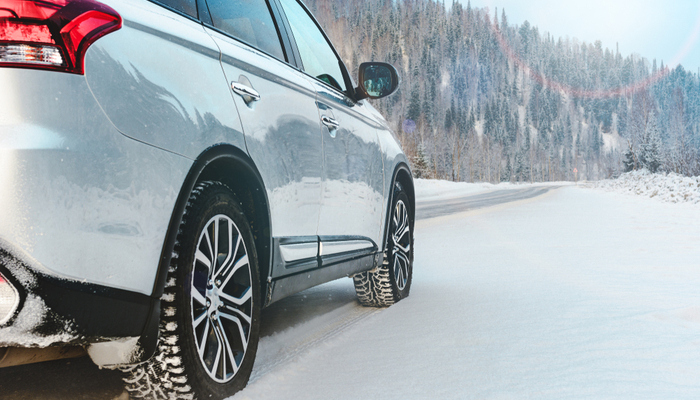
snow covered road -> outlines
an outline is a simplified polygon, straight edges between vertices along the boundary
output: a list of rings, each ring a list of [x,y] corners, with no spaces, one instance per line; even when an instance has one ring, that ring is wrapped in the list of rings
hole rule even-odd
[[[267,322],[252,383],[233,399],[471,399],[607,399],[698,399],[700,393],[700,207],[684,204],[664,204],[647,199],[567,186],[537,198],[417,222],[415,272],[411,296],[394,306],[380,311],[362,308],[352,301],[352,283],[348,278],[322,286],[278,304],[277,322]],[[298,316],[304,302],[329,309]]]
[[[416,207],[416,220],[432,218],[449,215],[465,211],[475,210],[481,208],[489,207],[521,200],[525,200],[540,196],[546,193],[550,190],[558,188],[558,186],[529,186],[519,189],[496,190],[485,193],[473,194],[451,198],[445,198],[427,201],[419,201]]]
[[[499,203],[505,198],[516,201],[416,222],[415,271],[411,297],[385,310],[359,307],[350,278],[310,289],[276,303],[263,311],[260,346],[251,382],[234,400],[325,399],[700,399],[700,206],[664,203],[652,199],[565,185],[538,197],[522,199],[537,189],[527,185],[459,185],[446,182],[418,182],[422,204],[467,205],[490,198]],[[120,392],[118,373],[99,371],[85,359],[39,364],[0,371],[0,399],[114,399]]]

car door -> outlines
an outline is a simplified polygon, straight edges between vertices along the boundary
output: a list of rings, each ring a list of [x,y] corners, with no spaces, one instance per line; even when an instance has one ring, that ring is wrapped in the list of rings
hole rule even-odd
[[[206,0],[210,18],[202,17],[207,30],[221,50],[223,69],[242,122],[247,148],[264,181],[269,201],[275,254],[271,278],[275,278],[302,270],[317,267],[318,241],[316,234],[320,210],[323,155],[318,111],[315,102],[315,90],[302,73],[291,67],[283,41],[286,36],[278,27],[273,17],[276,9],[265,0],[230,1],[226,0]]]
[[[321,259],[324,266],[376,252],[381,247],[379,235],[384,208],[383,177],[383,165],[377,130],[378,125],[369,115],[368,106],[363,101],[355,102],[349,96],[351,82],[343,65],[329,41],[305,8],[297,0],[279,0],[291,30],[302,68],[317,91],[317,104],[322,121],[323,153],[324,172],[318,233],[321,243]]]

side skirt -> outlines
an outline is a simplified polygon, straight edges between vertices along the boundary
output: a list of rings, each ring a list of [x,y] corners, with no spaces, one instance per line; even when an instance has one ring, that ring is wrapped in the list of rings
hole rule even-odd
[[[367,238],[355,236],[336,236],[317,237],[283,238],[277,238],[273,239],[274,253],[271,275],[268,279],[269,287],[265,303],[265,307],[281,299],[309,288],[337,279],[373,269],[381,263],[382,253],[374,242]]]

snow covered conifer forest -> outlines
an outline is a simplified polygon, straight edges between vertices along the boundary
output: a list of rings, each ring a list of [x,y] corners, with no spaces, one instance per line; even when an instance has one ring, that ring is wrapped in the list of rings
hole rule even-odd
[[[354,77],[361,61],[383,61],[392,63],[402,75],[402,86],[397,94],[373,103],[383,114],[397,133],[418,177],[447,179],[456,181],[533,182],[585,179],[593,180],[615,177],[626,171],[643,169],[693,176],[700,175],[700,76],[680,66],[672,69],[637,55],[623,55],[616,49],[603,48],[601,42],[583,43],[574,38],[555,38],[528,23],[510,24],[504,11],[479,9],[453,1],[452,5],[429,0],[304,0],[324,28]]]

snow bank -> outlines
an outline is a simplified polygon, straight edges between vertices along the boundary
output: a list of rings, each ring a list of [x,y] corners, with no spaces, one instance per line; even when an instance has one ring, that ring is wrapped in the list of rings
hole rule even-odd
[[[531,184],[527,183],[517,183],[503,182],[498,184],[484,183],[486,182],[477,183],[455,182],[443,180],[429,179],[414,179],[415,191],[417,202],[424,202],[440,200],[447,200],[496,190],[515,189],[536,186],[563,186],[572,185],[572,182],[551,182]]]
[[[687,203],[700,204],[700,177],[686,177],[675,173],[663,174],[659,173],[653,174],[646,170],[641,170],[623,174],[618,179],[600,181],[595,184],[595,187],[610,191],[639,195],[652,198],[656,198],[662,201],[677,203]]]
[[[495,185],[488,183],[476,183],[454,182],[442,180],[420,179],[415,179],[414,181],[416,198],[420,201],[433,200],[443,198],[448,198],[459,197],[488,191],[494,189]]]

